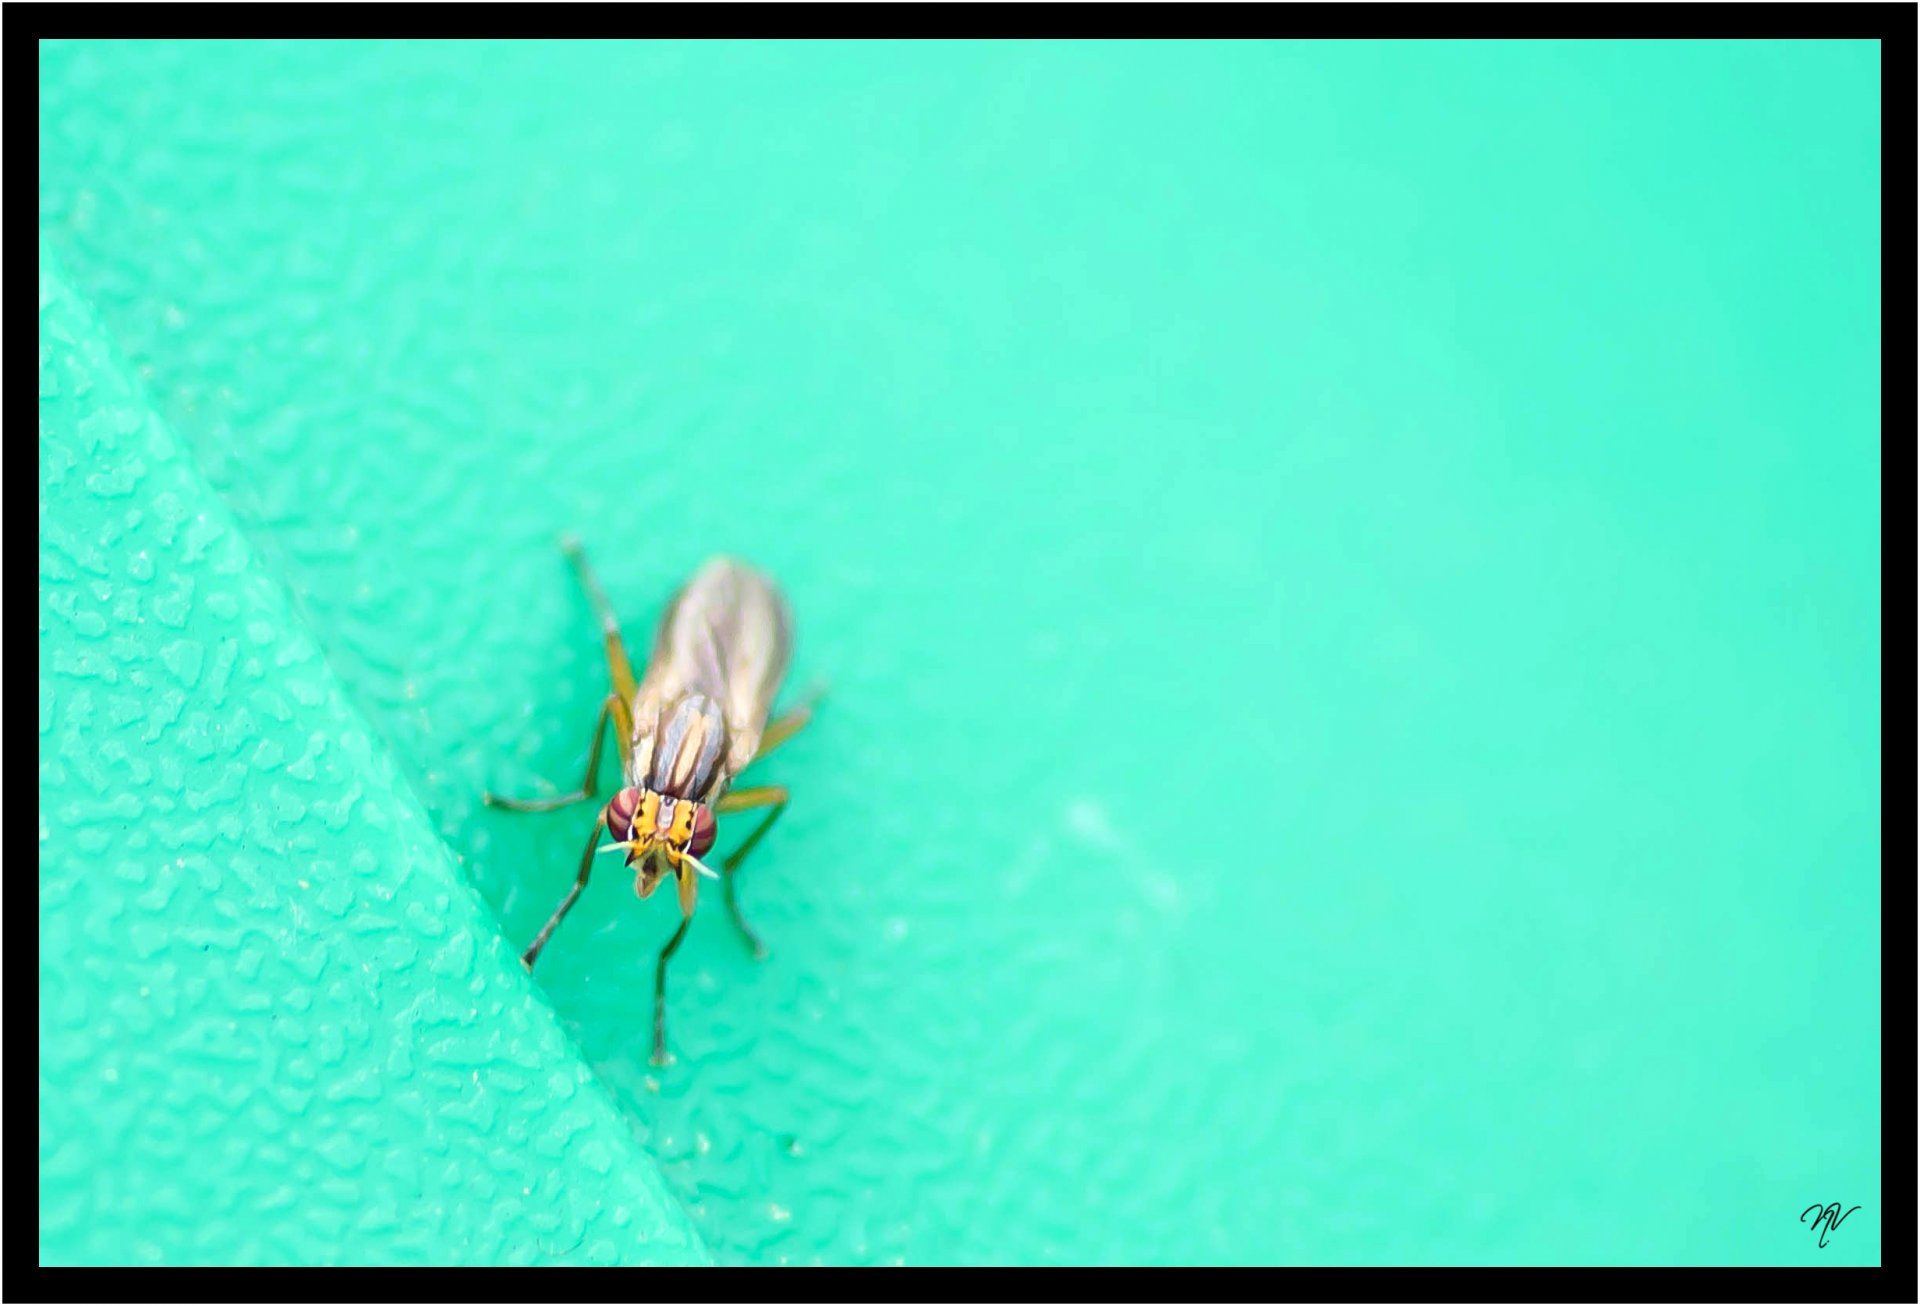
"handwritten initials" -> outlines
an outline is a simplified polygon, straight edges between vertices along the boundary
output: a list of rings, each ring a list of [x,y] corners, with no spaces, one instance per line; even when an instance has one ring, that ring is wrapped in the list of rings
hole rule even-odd
[[[1808,1223],[1809,1216],[1813,1216],[1812,1228],[1819,1231],[1819,1247],[1827,1247],[1827,1235],[1836,1231],[1845,1218],[1861,1208],[1856,1205],[1842,1212],[1839,1202],[1823,1206],[1816,1203],[1805,1209],[1800,1218],[1800,1223]]]

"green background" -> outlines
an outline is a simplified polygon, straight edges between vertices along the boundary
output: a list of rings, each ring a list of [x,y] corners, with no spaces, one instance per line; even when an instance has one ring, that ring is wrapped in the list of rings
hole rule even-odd
[[[1876,1263],[1879,1257],[1879,64],[1874,44],[233,45],[56,43],[41,50],[41,1253],[43,1261]],[[742,877],[742,901],[773,951],[755,965],[709,900],[676,964],[670,1071],[646,1065],[651,960],[675,913],[600,876],[529,979],[514,960],[569,881],[588,814],[483,811],[479,791],[571,786],[604,681],[592,620],[553,544],[582,534],[637,642],[704,556],[737,552],[780,577],[799,620],[794,686],[831,686],[817,722],[764,768],[796,801]],[[1862,1206],[1820,1250],[1799,1213],[1832,1200]]]

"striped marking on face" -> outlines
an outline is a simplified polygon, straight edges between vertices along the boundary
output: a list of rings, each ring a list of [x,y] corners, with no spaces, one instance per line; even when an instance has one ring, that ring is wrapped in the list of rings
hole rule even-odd
[[[685,848],[692,838],[701,804],[689,799],[664,798],[660,803],[654,826],[657,839],[673,848]]]
[[[647,832],[655,827],[656,813],[660,803],[660,796],[654,793],[643,791],[635,810],[627,837],[630,841],[642,839]]]

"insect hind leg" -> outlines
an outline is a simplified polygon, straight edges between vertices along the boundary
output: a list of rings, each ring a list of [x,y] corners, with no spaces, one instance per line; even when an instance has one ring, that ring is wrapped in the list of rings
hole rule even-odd
[[[824,685],[816,685],[799,705],[766,726],[757,749],[749,764],[759,761],[796,734],[809,723],[818,704],[825,694]]]
[[[562,551],[571,563],[600,623],[606,650],[610,678],[615,695],[621,699],[623,706],[632,702],[637,688],[631,665],[620,631],[617,618],[577,537],[567,534],[560,539]],[[630,726],[623,727],[623,733],[630,733]]]

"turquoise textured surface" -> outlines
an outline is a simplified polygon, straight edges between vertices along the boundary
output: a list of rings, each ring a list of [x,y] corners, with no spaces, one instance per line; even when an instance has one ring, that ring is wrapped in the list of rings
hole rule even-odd
[[[1874,1263],[1879,1256],[1878,64],[1872,44],[730,45],[63,44],[42,47],[42,233],[60,261],[43,324],[43,714],[43,1258],[189,1260],[713,1258],[727,1262]],[[772,958],[756,966],[714,910],[698,918],[675,970],[671,1070],[646,1066],[651,963],[674,912],[600,876],[527,981],[510,963],[568,884],[587,816],[484,812],[479,791],[557,792],[577,776],[605,675],[589,614],[552,544],[579,531],[642,647],[670,591],[708,554],[740,553],[782,579],[799,620],[795,684],[830,683],[821,717],[764,768],[796,798],[741,882]],[[232,1212],[152,1179],[139,1148],[215,1136],[226,1179],[255,1195],[308,1162],[325,1218],[269,1220],[232,1252]],[[67,276],[129,365],[96,425],[67,384],[61,335],[98,342],[60,278]],[[91,1126],[133,1067],[188,1113]],[[327,1097],[406,1050],[424,1087],[356,1103]],[[179,600],[156,589],[193,551],[235,569]],[[308,907],[287,851],[330,866],[335,908]],[[1798,1216],[1814,1201],[1863,1205],[1821,1249]],[[304,1045],[276,1054],[271,1015],[305,993]],[[145,766],[132,835],[110,799]],[[272,949],[267,912],[321,940]],[[320,1076],[301,1098],[281,1082],[304,1055]]]
[[[148,409],[92,317],[41,251],[41,815],[41,1247],[43,1263],[689,1263],[705,1259],[699,1241],[602,1086],[578,1060],[391,763],[182,447]]]

